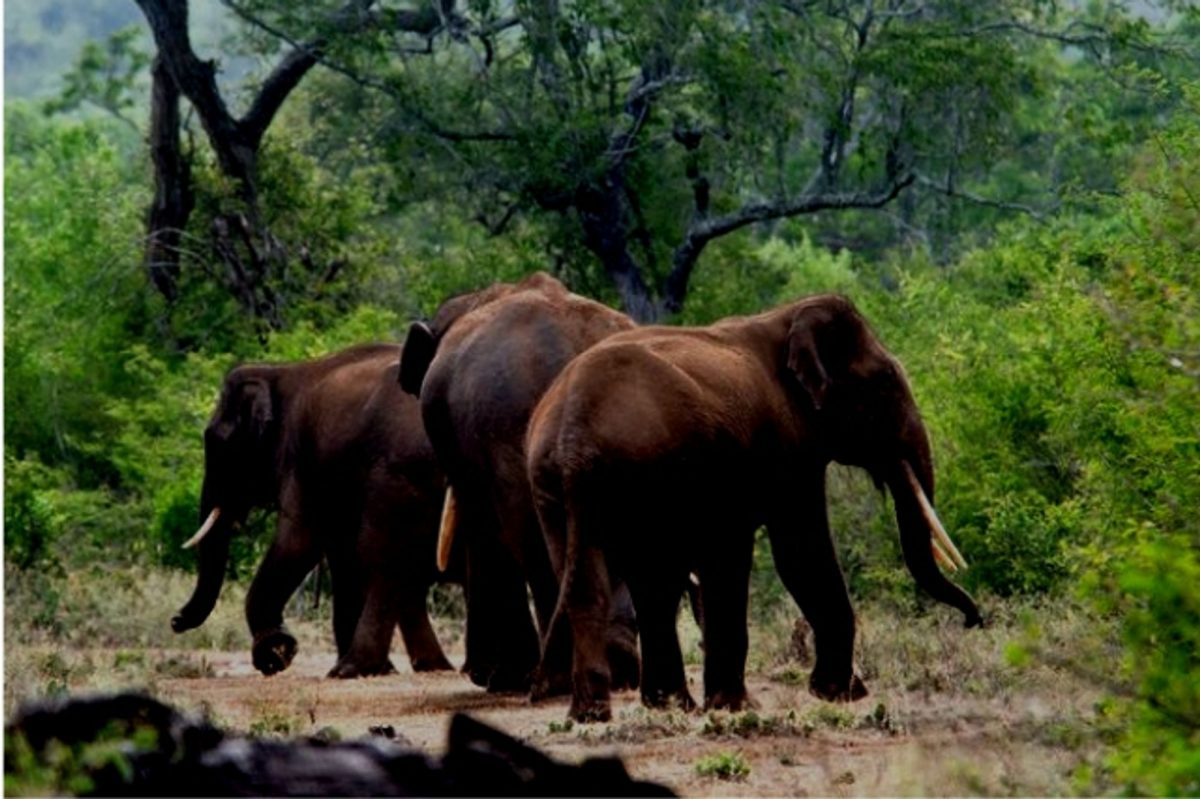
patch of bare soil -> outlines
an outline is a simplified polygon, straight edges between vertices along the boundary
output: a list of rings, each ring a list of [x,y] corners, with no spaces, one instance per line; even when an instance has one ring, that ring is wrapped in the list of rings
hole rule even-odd
[[[622,757],[633,776],[667,784],[683,795],[941,795],[971,793],[1038,794],[1063,792],[1080,757],[1070,741],[1055,736],[1059,719],[1080,717],[1086,699],[1020,694],[989,698],[905,690],[879,691],[851,706],[828,705],[810,697],[804,688],[752,676],[749,687],[760,706],[754,714],[717,714],[645,711],[634,692],[614,696],[614,721],[607,724],[567,725],[567,699],[531,705],[526,697],[489,695],[456,673],[412,674],[401,652],[394,655],[400,674],[345,682],[323,678],[334,658],[331,653],[301,652],[288,671],[266,679],[253,670],[248,653],[205,652],[208,677],[157,679],[157,695],[184,708],[207,710],[222,726],[266,734],[305,735],[331,726],[345,739],[367,734],[370,727],[392,726],[398,738],[433,753],[441,752],[449,719],[455,711],[467,712],[565,760],[611,753]],[[693,695],[702,696],[700,669],[689,669]],[[721,763],[743,763],[750,771],[719,767]]]

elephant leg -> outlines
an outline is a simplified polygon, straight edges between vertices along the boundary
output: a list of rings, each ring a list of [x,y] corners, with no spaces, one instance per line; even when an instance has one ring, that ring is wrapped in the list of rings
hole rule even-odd
[[[752,532],[724,542],[720,560],[710,559],[700,573],[700,590],[704,611],[700,616],[705,644],[704,677],[706,709],[720,709],[736,711],[752,704],[745,687],[745,665],[748,648],[747,615],[749,584],[753,550]]]
[[[638,635],[636,617],[628,585],[623,579],[613,579],[610,571],[610,580],[613,586],[613,596],[610,617],[607,651],[614,690],[637,689],[640,682],[640,662],[637,639]]]
[[[776,570],[813,630],[817,660],[810,678],[810,692],[822,699],[833,701],[852,701],[867,695],[867,688],[853,671],[853,650],[855,634],[854,614],[828,526],[825,510],[823,484],[821,480],[821,492],[811,492],[805,505],[809,514],[801,525],[773,523],[768,528]],[[706,604],[705,614],[713,612]]]
[[[689,712],[697,706],[687,688],[682,654],[677,633],[677,613],[683,590],[683,573],[666,567],[659,562],[656,569],[643,561],[636,573],[629,576],[629,585],[637,618],[638,632],[641,645],[641,693],[643,704],[649,707],[661,708],[674,706]]]
[[[555,598],[555,610],[548,618],[544,616],[544,609],[539,606],[539,621],[541,625],[541,656],[531,689],[531,699],[536,702],[551,696],[567,695],[571,692],[572,635],[569,617],[565,607],[560,607],[558,593],[566,564],[566,551],[567,519],[560,493],[535,482],[534,491],[537,516],[540,522],[541,539],[554,575],[553,593]]]
[[[528,690],[531,673],[538,662],[539,642],[529,609],[528,596],[524,577],[516,560],[497,540],[474,535],[467,548],[467,610],[466,639],[468,675],[473,682],[494,692],[523,691]]]
[[[573,695],[569,716],[580,722],[607,721],[611,719],[610,693],[612,681],[607,654],[608,632],[610,617],[611,590],[603,552],[595,546],[581,546],[571,567],[572,571],[565,583],[564,606],[569,619],[573,647],[572,678]]]
[[[388,576],[382,569],[372,568],[369,573],[368,584],[358,617],[352,634],[350,643],[327,676],[335,678],[352,678],[395,673],[395,668],[389,657],[390,648],[398,616],[396,588],[388,585]],[[337,610],[335,599],[335,624]],[[341,624],[350,623],[344,619]]]
[[[281,513],[275,539],[259,567],[247,594],[245,605],[245,614],[252,637],[252,660],[256,669],[268,676],[284,670],[289,666],[297,650],[297,642],[283,624],[282,613],[287,601],[320,560],[321,555],[313,534],[294,513]]]
[[[353,553],[342,546],[328,553],[333,596],[333,624],[335,641],[339,660],[345,657],[351,649],[356,631],[365,603],[364,575]]]
[[[406,583],[400,590],[399,621],[402,636],[413,672],[448,670],[453,669],[442,648],[435,633],[428,613],[427,600],[429,584],[415,581],[410,584]]]

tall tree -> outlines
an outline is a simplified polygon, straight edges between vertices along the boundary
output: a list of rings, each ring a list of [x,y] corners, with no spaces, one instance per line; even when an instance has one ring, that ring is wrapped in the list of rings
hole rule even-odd
[[[629,0],[521,0],[503,5],[479,0],[463,7],[448,1],[441,6],[444,37],[426,39],[424,48],[387,30],[345,41],[321,54],[322,63],[354,82],[359,92],[342,92],[346,124],[379,132],[378,143],[416,194],[460,203],[496,231],[522,215],[554,220],[591,253],[615,287],[626,310],[644,322],[681,310],[698,260],[712,241],[752,225],[788,218],[885,206],[911,190],[1023,209],[1009,198],[978,196],[968,188],[1010,131],[1019,96],[1037,77],[1036,60],[1023,57],[1023,42],[1048,40],[1103,50],[1119,39],[1111,29],[1063,27],[1050,4],[1029,0],[980,4],[969,0],[775,0],[640,2]],[[278,40],[295,43],[317,34],[313,13],[277,0],[225,0],[227,5]]]
[[[198,117],[221,172],[232,181],[240,211],[215,216],[210,225],[214,250],[226,269],[225,282],[244,310],[275,328],[283,324],[277,285],[284,283],[289,263],[289,248],[273,235],[261,212],[258,175],[259,157],[263,139],[281,107],[336,37],[352,37],[379,26],[428,36],[442,26],[438,5],[430,2],[411,12],[372,11],[374,0],[351,0],[334,8],[323,8],[311,18],[318,31],[301,42],[294,42],[253,92],[243,114],[233,114],[216,81],[217,62],[200,58],[193,49],[188,28],[188,0],[136,0],[148,24],[157,50],[152,73],[150,148],[155,171],[155,196],[149,213],[145,262],[153,284],[168,301],[175,300],[180,262],[180,238],[195,205],[189,156],[181,150],[180,101],[185,98]],[[302,260],[313,257],[305,248],[296,248]]]

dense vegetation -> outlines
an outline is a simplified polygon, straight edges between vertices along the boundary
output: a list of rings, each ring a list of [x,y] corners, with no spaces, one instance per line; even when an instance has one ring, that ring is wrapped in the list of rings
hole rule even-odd
[[[92,50],[50,108],[15,100],[5,104],[5,559],[8,593],[48,636],[64,634],[54,598],[66,574],[101,563],[188,569],[192,558],[178,547],[194,530],[201,471],[200,433],[224,370],[239,360],[300,358],[366,339],[390,339],[452,292],[549,268],[580,290],[614,303],[648,298],[675,323],[702,323],[824,290],[852,296],[905,365],[934,438],[941,515],[972,565],[964,584],[995,606],[1017,596],[1083,603],[1099,627],[1120,629],[1120,668],[1077,662],[1059,664],[1092,675],[1112,693],[1113,753],[1086,788],[1184,794],[1200,793],[1200,184],[1199,20],[1181,11],[1156,27],[1100,4],[1072,23],[1038,3],[1000,4],[1022,28],[1001,36],[948,34],[997,22],[972,18],[974,3],[928,3],[926,15],[887,3],[898,20],[885,36],[850,38],[832,3],[788,3],[740,20],[723,4],[655,17],[644,3],[572,3],[548,44],[500,33],[487,52],[498,66],[482,80],[469,37],[504,20],[492,3],[469,3],[458,37],[425,31],[430,50],[397,58],[383,35],[334,36],[328,67],[314,70],[279,113],[258,153],[255,222],[290,251],[290,268],[268,273],[279,310],[268,320],[241,302],[210,232],[214,221],[247,207],[197,127],[187,136],[196,204],[182,239],[177,296],[165,298],[142,269],[146,210],[153,192],[149,152],[127,118],[146,109],[144,73],[103,89],[125,116],[61,114],[102,89],[82,78],[138,51],[135,36]],[[921,609],[902,564],[887,502],[864,479],[836,472],[834,520],[853,593]],[[679,303],[668,297],[673,260],[694,225],[771,197],[800,193],[814,165],[829,192],[898,184],[901,166],[913,175],[881,209],[769,215],[707,241]],[[619,178],[627,186],[608,225],[623,241],[621,254],[596,240],[612,180],[611,148],[629,109],[598,100],[636,73],[667,84]],[[326,17],[282,3],[241,3],[243,47],[273,55],[283,29],[304,40]],[[263,536],[238,537],[234,576],[244,576],[260,554]],[[759,607],[782,596],[764,551],[755,584]],[[647,66],[648,53],[699,77],[676,85]],[[514,137],[501,142],[444,135],[457,124]],[[860,114],[846,129],[828,115],[845,110],[846,74]],[[1010,652],[1015,666],[1040,654],[1037,630]],[[518,103],[519,87],[540,65],[544,80]],[[830,172],[829,135],[846,167]],[[642,295],[628,291],[630,268],[643,280]],[[876,3],[844,3],[853,19]]]

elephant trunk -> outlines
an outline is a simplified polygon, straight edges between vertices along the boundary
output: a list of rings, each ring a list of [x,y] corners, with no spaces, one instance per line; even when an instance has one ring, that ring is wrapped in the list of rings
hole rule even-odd
[[[966,592],[948,579],[937,566],[938,558],[953,566],[965,567],[965,562],[943,529],[932,507],[933,473],[928,457],[920,457],[914,462],[902,460],[889,471],[887,482],[893,496],[905,562],[918,585],[937,600],[963,611],[967,628],[982,625],[982,618],[974,601]]]
[[[202,517],[204,521],[200,530],[187,544],[197,544],[199,558],[197,582],[190,599],[171,620],[172,628],[177,634],[202,625],[212,611],[222,588],[229,555],[230,539],[233,527],[233,513],[221,514],[219,507],[208,508],[208,503],[202,501]]]

